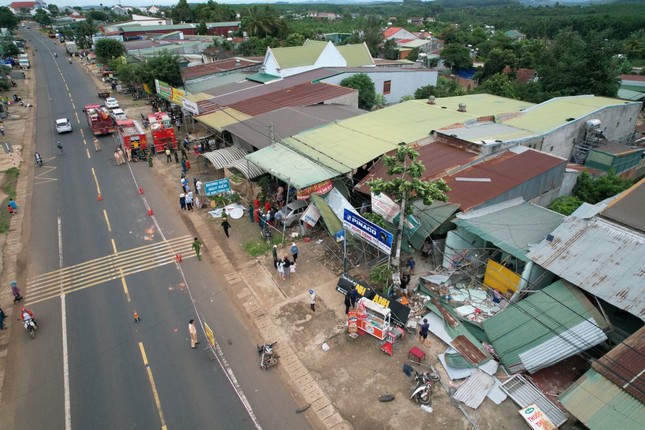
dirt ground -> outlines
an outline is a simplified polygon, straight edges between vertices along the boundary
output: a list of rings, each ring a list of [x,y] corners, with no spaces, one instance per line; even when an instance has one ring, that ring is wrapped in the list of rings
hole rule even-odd
[[[343,296],[334,289],[342,268],[337,245],[322,233],[315,233],[309,241],[297,240],[300,251],[296,276],[284,281],[278,279],[272,263],[271,253],[258,257],[249,257],[241,247],[247,241],[260,239],[259,228],[245,216],[238,220],[232,220],[231,238],[227,240],[217,222],[206,222],[209,231],[198,232],[206,243],[216,240],[231,262],[235,262],[237,271],[249,284],[280,330],[279,344],[288,343],[323,389],[333,404],[354,429],[468,429],[475,428],[458,408],[453,405],[446,389],[440,385],[436,386],[432,401],[433,413],[425,412],[409,399],[412,380],[402,372],[403,363],[409,363],[407,353],[412,346],[418,346],[428,354],[425,364],[432,364],[440,371],[443,382],[448,386],[451,382],[438,364],[437,355],[448,347],[430,333],[428,345],[421,345],[415,334],[407,334],[394,348],[394,353],[391,357],[380,351],[380,342],[367,334],[352,340],[346,333]],[[528,428],[517,412],[518,407],[509,399],[498,406],[487,399],[476,411],[463,406],[480,429],[515,429]],[[180,176],[180,166],[174,163],[167,164],[158,156],[153,168],[164,180],[164,188],[174,195]],[[115,95],[130,118],[140,118],[140,113],[150,113],[150,106],[140,100],[134,101],[129,95]],[[222,172],[204,168],[191,153],[189,158],[193,166],[199,166],[189,172],[188,177],[198,177],[204,182],[220,177]],[[314,287],[318,295],[316,313],[309,309],[307,290]],[[290,255],[291,237],[279,246],[279,256]],[[388,403],[380,403],[377,398],[385,393],[393,394],[396,399]],[[288,383],[293,383],[283,369],[279,369]],[[326,342],[331,350],[324,352],[321,345]],[[210,219],[205,209],[199,215]],[[428,368],[412,365],[422,372]]]

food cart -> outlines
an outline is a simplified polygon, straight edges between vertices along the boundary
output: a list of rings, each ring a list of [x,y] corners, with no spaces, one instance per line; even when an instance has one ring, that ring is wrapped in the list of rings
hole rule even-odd
[[[372,335],[380,340],[384,340],[390,330],[391,324],[391,310],[376,303],[362,296],[358,302],[357,311],[357,319],[356,323],[358,328]]]

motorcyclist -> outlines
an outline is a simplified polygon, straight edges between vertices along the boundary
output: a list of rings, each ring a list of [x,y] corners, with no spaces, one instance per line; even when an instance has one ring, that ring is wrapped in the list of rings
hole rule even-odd
[[[57,53],[54,53],[54,57],[57,58]]]
[[[37,325],[33,312],[27,308],[22,308],[21,311],[21,319],[23,323],[26,323],[30,321],[30,320],[33,321],[34,325],[38,326]]]
[[[42,166],[42,159],[41,155],[37,152],[35,152],[35,156],[34,154],[36,164],[39,166]]]
[[[72,59],[70,58],[68,58],[69,63],[72,64]]]

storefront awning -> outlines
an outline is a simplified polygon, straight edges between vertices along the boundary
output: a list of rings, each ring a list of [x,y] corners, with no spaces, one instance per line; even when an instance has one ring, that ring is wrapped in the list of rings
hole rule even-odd
[[[229,169],[234,169],[238,171],[243,174],[246,178],[250,180],[260,176],[266,172],[266,171],[252,163],[245,158],[237,160],[225,167]]]
[[[226,107],[207,114],[195,116],[194,119],[208,127],[221,132],[223,131],[223,127],[249,119],[251,116],[231,108]]]
[[[231,165],[235,162],[242,159],[243,161],[246,152],[240,148],[236,147],[229,147],[227,148],[221,149],[204,153],[199,155],[199,157],[203,157],[210,161],[213,166],[217,169],[222,169]]]

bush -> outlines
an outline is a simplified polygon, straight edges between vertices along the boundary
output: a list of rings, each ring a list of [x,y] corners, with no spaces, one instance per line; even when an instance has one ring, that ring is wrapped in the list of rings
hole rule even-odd
[[[556,199],[550,204],[548,205],[548,209],[552,210],[566,216],[570,215],[572,213],[579,207],[583,204],[583,201],[574,196],[564,196]]]

